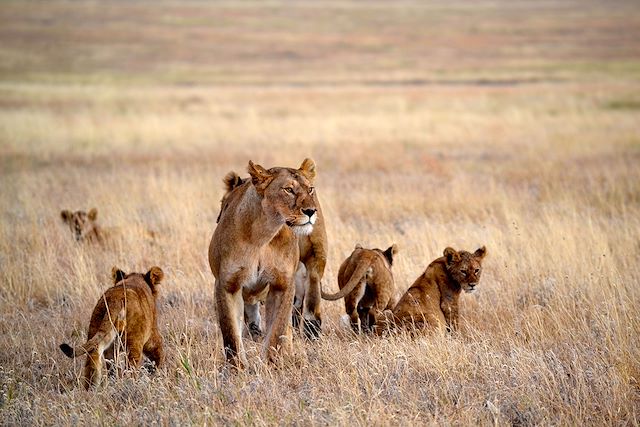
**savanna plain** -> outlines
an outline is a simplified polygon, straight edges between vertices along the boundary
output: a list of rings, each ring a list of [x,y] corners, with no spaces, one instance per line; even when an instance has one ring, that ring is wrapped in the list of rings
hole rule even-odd
[[[637,2],[547,1],[494,1],[462,2],[62,2],[0,2],[0,425],[170,424],[284,425],[637,425],[640,421],[640,266],[640,8]],[[232,169],[245,176],[249,159],[264,166],[298,166],[308,156],[318,165],[316,187],[326,219],[329,248],[323,288],[336,291],[338,267],[357,243],[383,249],[396,242],[399,249],[393,268],[398,295],[448,246],[469,251],[486,244],[488,253],[478,291],[461,297],[461,330],[444,336],[395,334],[383,337],[353,334],[342,320],[342,302],[322,302],[323,336],[315,343],[294,334],[294,354],[275,367],[260,361],[260,345],[246,341],[250,367],[234,374],[224,364],[207,251],[223,193],[222,177]],[[110,282],[113,265],[129,272],[160,266],[166,274],[159,303],[160,329],[165,339],[168,363],[156,373],[107,378],[97,390],[87,392],[79,384],[83,360],[66,359],[57,345],[84,342],[91,309]],[[111,237],[104,245],[76,242],[60,219],[60,211],[94,208]]]

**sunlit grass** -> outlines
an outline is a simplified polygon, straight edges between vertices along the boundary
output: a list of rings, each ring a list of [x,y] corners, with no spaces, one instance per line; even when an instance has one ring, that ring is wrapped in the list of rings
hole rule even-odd
[[[639,295],[640,168],[637,61],[637,38],[625,37],[639,18],[634,8],[570,8],[562,3],[520,4],[531,18],[514,29],[518,6],[488,7],[470,3],[386,5],[336,2],[325,10],[312,6],[173,4],[152,7],[145,3],[98,9],[86,4],[55,2],[24,12],[29,3],[9,2],[0,5],[3,43],[0,88],[0,418],[5,424],[378,424],[637,424],[640,398]],[[295,338],[293,355],[279,367],[262,364],[259,344],[246,342],[250,367],[238,374],[224,366],[213,298],[213,282],[206,256],[223,190],[221,178],[231,169],[244,176],[249,159],[266,166],[298,166],[304,157],[313,157],[318,167],[317,186],[328,226],[329,256],[323,287],[335,291],[338,266],[357,243],[382,249],[396,242],[400,248],[393,268],[399,294],[448,246],[471,250],[484,243],[489,251],[478,293],[461,296],[462,331],[446,337],[397,335],[383,338],[355,336],[341,323],[342,302],[323,302],[323,337],[317,344]],[[128,271],[144,271],[154,264],[165,270],[159,320],[167,351],[167,366],[154,375],[108,379],[96,392],[86,392],[76,384],[82,361],[69,361],[58,349],[60,342],[82,342],[94,302],[108,285],[114,264]],[[114,232],[105,246],[77,245],[59,219],[60,210],[97,208],[100,223]],[[85,17],[96,31],[83,39],[69,34],[59,56],[40,48],[37,40],[62,38],[70,18]],[[254,32],[288,43],[289,56],[279,57]],[[211,58],[189,31],[203,32],[203,40],[231,43],[214,48]],[[322,51],[335,53],[334,62],[313,62],[315,36]],[[100,47],[103,51],[72,66],[61,60]],[[142,39],[133,58],[121,43],[132,39],[132,27]],[[219,28],[205,28],[217,15],[237,16]],[[246,57],[224,56],[246,42],[251,45]],[[440,37],[428,48],[419,47],[416,37]],[[160,41],[170,45],[165,57],[152,54]],[[164,69],[156,64],[167,57],[182,64]],[[589,38],[580,37],[575,26],[592,28]],[[39,29],[30,40],[20,28]],[[456,57],[435,48],[449,44]],[[484,46],[486,56],[468,56]]]

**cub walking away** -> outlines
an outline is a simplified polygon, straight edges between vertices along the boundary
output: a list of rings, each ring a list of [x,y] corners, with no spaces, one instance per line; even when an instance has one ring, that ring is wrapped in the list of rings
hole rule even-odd
[[[357,244],[353,252],[341,265],[338,274],[338,284],[341,290],[333,295],[322,292],[322,298],[326,300],[336,300],[344,297],[346,312],[349,316],[352,329],[356,332],[360,331],[371,332],[383,314],[383,310],[393,308],[397,300],[393,275],[391,269],[394,257],[397,252],[397,247],[395,243],[384,251],[377,249],[367,249]]]
[[[121,340],[127,352],[128,364],[134,368],[139,368],[144,353],[158,368],[164,361],[163,341],[157,327],[157,314],[156,303],[158,295],[158,286],[164,276],[163,270],[154,266],[146,274],[136,273],[127,274],[114,266],[112,270],[114,285],[105,292],[95,306],[90,321],[87,342],[75,348],[63,343],[60,348],[64,354],[71,358],[87,355],[84,371],[85,388],[95,387],[100,383],[102,375],[102,367],[104,359],[113,359],[115,346]]]

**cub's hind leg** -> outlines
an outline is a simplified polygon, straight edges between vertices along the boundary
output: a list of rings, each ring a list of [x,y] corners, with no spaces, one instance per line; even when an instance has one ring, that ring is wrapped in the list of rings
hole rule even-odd
[[[357,334],[360,330],[360,323],[361,317],[359,311],[359,304],[364,295],[366,287],[365,281],[364,280],[357,284],[353,291],[349,294],[345,296],[345,309],[348,316],[349,314],[352,330]]]
[[[163,366],[165,358],[162,336],[156,331],[151,335],[151,338],[145,344],[143,348],[143,354],[149,358],[154,364],[154,370]]]

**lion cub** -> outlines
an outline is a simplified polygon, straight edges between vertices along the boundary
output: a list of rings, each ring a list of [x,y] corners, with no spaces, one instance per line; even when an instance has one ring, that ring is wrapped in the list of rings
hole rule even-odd
[[[97,208],[93,208],[87,212],[81,210],[74,212],[67,210],[61,211],[61,217],[64,223],[68,225],[76,241],[88,241],[92,242],[103,243],[103,233],[101,228],[97,222]]]
[[[457,251],[449,247],[444,250],[443,256],[433,261],[402,297],[391,313],[386,312],[386,322],[398,325],[409,324],[418,328],[426,326],[433,327],[439,330],[457,330],[459,317],[458,310],[458,302],[462,289],[469,294],[476,289],[481,275],[482,261],[486,255],[486,250],[484,246],[476,250],[473,254],[466,251]]]
[[[340,291],[332,295],[322,292],[322,298],[326,300],[335,300],[345,298],[345,309],[350,318],[352,328],[356,333],[360,330],[367,332],[371,331],[382,314],[383,310],[393,308],[396,302],[394,278],[391,270],[394,255],[398,252],[395,243],[384,251],[377,249],[367,249],[358,244],[352,253],[341,265],[338,274],[338,282]]]
[[[114,346],[118,337],[123,340],[129,365],[135,368],[139,368],[143,353],[158,367],[164,363],[163,341],[157,327],[156,300],[158,296],[158,286],[165,274],[159,267],[152,267],[146,274],[136,273],[127,274],[115,267],[112,270],[114,286],[108,289],[98,301],[91,316],[88,333],[88,341],[75,349],[64,343],[59,346],[63,353],[71,358],[87,354],[84,372],[85,388],[100,384],[105,349],[109,359],[113,358]]]

